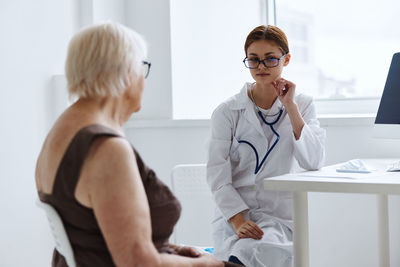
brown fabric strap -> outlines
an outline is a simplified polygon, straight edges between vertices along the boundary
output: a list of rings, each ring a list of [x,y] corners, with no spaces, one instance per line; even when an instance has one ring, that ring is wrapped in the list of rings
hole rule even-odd
[[[64,154],[56,174],[53,190],[53,195],[62,196],[66,197],[70,199],[74,199],[74,194],[76,186],[78,182],[82,166],[91,145],[96,138],[108,136],[111,137],[123,137],[115,131],[102,125],[94,124],[95,125],[90,125],[83,128],[75,135]]]

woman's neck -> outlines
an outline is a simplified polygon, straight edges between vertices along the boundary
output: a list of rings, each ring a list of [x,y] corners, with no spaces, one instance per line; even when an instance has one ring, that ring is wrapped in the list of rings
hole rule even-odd
[[[104,98],[82,98],[76,101],[73,105],[78,111],[90,120],[95,120],[102,123],[115,129],[121,129],[122,125],[128,120],[131,114],[125,109],[121,99],[110,97]]]
[[[255,83],[255,84],[251,90],[253,90],[249,93],[252,93],[253,99],[257,106],[263,109],[270,109],[275,101],[277,97],[277,95],[275,89],[272,84],[267,84],[267,85]]]

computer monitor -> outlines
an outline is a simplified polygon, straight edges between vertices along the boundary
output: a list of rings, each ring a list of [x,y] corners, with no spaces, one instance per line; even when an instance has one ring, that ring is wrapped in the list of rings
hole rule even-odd
[[[378,138],[400,139],[400,53],[395,53],[393,56],[387,78],[383,93],[381,99],[378,111],[376,116],[374,128],[373,135]]]

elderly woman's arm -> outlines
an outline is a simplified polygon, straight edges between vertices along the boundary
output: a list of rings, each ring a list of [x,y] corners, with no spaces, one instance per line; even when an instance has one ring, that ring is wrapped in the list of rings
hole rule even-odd
[[[151,226],[149,206],[134,154],[130,145],[127,141],[121,138],[106,138],[97,143],[88,156],[85,167],[85,179],[81,182],[87,182],[89,200],[107,244],[109,250],[116,265],[121,266],[221,266],[224,264],[210,256],[201,256],[197,258],[193,258],[167,254],[159,254],[152,242],[151,235]]]

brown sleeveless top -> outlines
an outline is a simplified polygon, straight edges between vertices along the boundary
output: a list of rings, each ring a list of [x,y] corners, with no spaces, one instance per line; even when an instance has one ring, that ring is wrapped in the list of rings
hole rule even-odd
[[[76,199],[74,195],[75,189],[79,179],[81,168],[92,142],[99,137],[122,137],[113,130],[101,125],[91,125],[81,129],[74,137],[67,149],[58,168],[54,182],[52,194],[46,194],[39,191],[39,197],[41,201],[51,204],[57,211],[62,219],[68,236],[70,240],[77,266],[83,267],[90,266],[115,266],[108,250],[104,239],[92,209],[86,207],[80,204]],[[166,185],[159,180],[153,170],[149,169],[144,163],[134,148],[136,160],[146,193],[150,209],[152,232],[152,239],[155,246],[159,252],[168,252],[168,240],[173,231],[174,226],[178,220],[181,212],[181,207],[178,201]],[[61,267],[67,266],[64,257],[54,249],[52,266]]]

